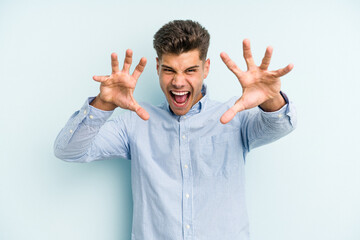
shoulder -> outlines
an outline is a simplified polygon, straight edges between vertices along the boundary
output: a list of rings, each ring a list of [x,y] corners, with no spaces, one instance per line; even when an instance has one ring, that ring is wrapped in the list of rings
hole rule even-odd
[[[238,98],[238,97],[235,96],[224,102],[216,101],[218,100],[207,99],[206,104],[205,102],[204,108],[206,112],[215,113],[219,113],[217,114],[223,113],[228,109],[233,106]]]

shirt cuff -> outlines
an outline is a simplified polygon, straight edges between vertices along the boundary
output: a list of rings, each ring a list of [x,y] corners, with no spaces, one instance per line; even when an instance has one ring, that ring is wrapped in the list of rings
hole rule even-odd
[[[295,110],[293,105],[291,101],[290,102],[286,94],[281,91],[280,92],[286,103],[282,108],[276,111],[272,112],[267,112],[262,109],[259,106],[259,109],[263,117],[269,120],[281,121],[287,118],[294,127],[296,124]]]
[[[265,111],[259,107],[259,109],[262,114],[263,115],[267,117],[267,118],[278,119],[283,118],[287,111],[288,104],[285,104],[283,107],[276,111],[270,112]]]
[[[283,97],[287,105],[289,102],[287,95],[281,91],[280,92],[281,96]]]
[[[80,114],[82,114],[84,118],[83,122],[87,125],[96,126],[103,125],[108,119],[112,114],[115,111],[105,111],[94,107],[89,104],[96,98],[94,97],[89,97],[85,102],[85,103],[81,109],[80,112]]]

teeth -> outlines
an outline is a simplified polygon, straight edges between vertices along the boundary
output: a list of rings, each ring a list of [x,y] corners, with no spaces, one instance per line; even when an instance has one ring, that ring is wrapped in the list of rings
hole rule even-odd
[[[185,95],[189,93],[190,92],[185,91],[187,92],[177,92],[171,91],[172,94],[182,96],[180,95]]]

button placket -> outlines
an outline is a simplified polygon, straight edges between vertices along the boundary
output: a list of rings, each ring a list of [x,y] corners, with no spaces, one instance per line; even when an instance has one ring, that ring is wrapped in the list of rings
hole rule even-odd
[[[188,125],[185,119],[180,119],[179,139],[180,141],[180,151],[181,157],[180,155],[182,170],[183,183],[182,194],[183,224],[183,228],[185,239],[191,239],[193,234],[192,221],[192,197],[191,199],[193,181],[190,160],[189,136]]]

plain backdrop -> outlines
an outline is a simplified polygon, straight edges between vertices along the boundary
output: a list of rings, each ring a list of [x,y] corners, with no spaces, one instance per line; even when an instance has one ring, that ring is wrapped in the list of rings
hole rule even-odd
[[[252,240],[360,240],[360,126],[359,100],[360,88],[359,68],[360,44],[360,2],[356,0],[315,0],[283,1],[279,0],[197,1],[178,0],[154,1],[139,0],[125,1],[120,0],[84,1],[22,1],[0,0],[0,7],[0,240],[34,239],[39,240],[115,240],[130,239],[132,216],[132,202],[130,182],[130,160],[116,159],[85,164],[67,163],[55,158],[53,154],[53,142],[71,114],[80,108],[87,97],[98,95],[99,84],[92,80],[92,75],[110,74],[110,53],[117,52],[122,63],[126,48],[134,50],[134,63],[143,56],[148,59],[148,64],[138,83],[135,93],[136,100],[160,104],[164,99],[155,69],[155,52],[152,47],[153,34],[164,24],[173,19],[193,19],[205,26],[211,34],[211,42],[208,56],[211,60],[210,74],[206,80],[211,98],[222,101],[241,94],[241,88],[235,76],[228,70],[219,57],[220,52],[225,51],[244,69],[245,65],[242,55],[242,39],[250,38],[255,61],[259,64],[268,44],[274,47],[274,53],[270,68],[274,70],[294,62],[294,70],[282,79],[282,89],[296,105],[298,114],[298,127],[294,132],[278,141],[254,150],[248,156],[246,165],[247,199]]]

